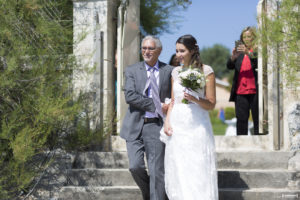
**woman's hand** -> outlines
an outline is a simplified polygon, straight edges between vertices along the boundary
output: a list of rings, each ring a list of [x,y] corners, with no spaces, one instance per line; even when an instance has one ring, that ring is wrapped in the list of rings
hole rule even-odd
[[[244,44],[240,44],[237,48],[237,52],[243,53],[247,54],[248,53],[248,49],[247,48]]]
[[[244,44],[240,44],[240,45],[233,49],[232,52],[231,60],[233,61],[237,59],[237,58],[241,53],[248,54],[248,50],[246,46]]]
[[[167,136],[171,136],[173,134],[173,130],[171,126],[168,122],[165,122],[164,125],[164,131]]]
[[[237,57],[242,53],[236,50],[238,49],[234,48],[233,47],[231,59],[233,61],[234,61],[238,58]]]
[[[163,103],[162,104],[162,108],[163,114],[165,114],[166,116],[169,106],[169,104]]]
[[[216,94],[215,77],[214,73],[212,73],[206,76],[206,84],[205,88],[206,94],[205,98],[199,98],[195,97],[187,92],[184,92],[184,99],[195,103],[201,106],[203,109],[210,110],[214,109],[216,102]]]
[[[184,98],[189,101],[194,102],[198,100],[198,99],[188,93],[184,92]]]

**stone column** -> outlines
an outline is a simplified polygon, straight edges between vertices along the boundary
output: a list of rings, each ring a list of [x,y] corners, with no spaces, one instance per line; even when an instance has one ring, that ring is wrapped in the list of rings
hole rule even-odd
[[[275,43],[271,45],[268,45],[267,50],[268,58],[267,62],[268,84],[268,89],[267,87],[268,93],[268,126],[269,132],[268,130],[269,135],[272,135],[273,145],[274,150],[280,150],[283,144],[281,127],[281,119],[279,118],[281,109],[280,104],[281,96],[279,88],[280,86],[279,66],[278,59],[278,49],[279,51],[278,45]],[[277,10],[277,0],[267,0],[266,6],[267,16],[271,19],[276,16]]]
[[[258,93],[259,103],[259,133],[267,133],[268,131],[267,125],[268,117],[268,94],[267,87],[268,83],[267,76],[267,59],[263,57],[263,53],[267,50],[262,44],[262,40],[261,40],[259,41],[258,42],[258,89],[259,95]],[[257,6],[258,29],[262,30],[265,26],[264,23],[263,16],[266,12],[266,0],[260,0]]]
[[[88,106],[88,113],[91,117],[90,126],[92,129],[101,128],[101,129],[113,120],[114,110],[113,108],[114,104],[114,91],[113,68],[114,51],[116,31],[117,0],[73,0],[73,11],[74,41],[74,53],[77,62],[80,66],[80,69],[75,72],[73,82],[74,88],[77,93],[83,92],[87,93],[89,97]]]
[[[117,111],[118,125],[117,132],[120,132],[121,125],[126,112],[128,107],[125,101],[123,90],[124,84],[124,71],[127,66],[135,63],[139,61],[140,51],[139,53],[140,45],[140,32],[139,28],[140,24],[140,0],[123,0],[119,8],[118,25],[118,40],[117,53],[118,57],[117,76]]]
[[[299,86],[289,85],[286,83],[288,82],[287,78],[281,71],[287,70],[285,64],[280,60],[280,56],[284,56],[284,52],[282,50],[285,44],[278,44],[274,43],[268,47],[268,104],[269,122],[269,133],[273,133],[273,142],[275,150],[299,150],[300,141],[300,137],[297,131],[290,128],[292,127],[296,127],[299,120],[299,118],[290,116],[299,115],[299,108],[300,96],[299,94],[300,90]],[[270,19],[277,16],[277,10],[278,10],[280,1],[276,0],[267,0],[267,13]],[[285,32],[289,30],[287,23]],[[299,72],[294,72],[299,74],[299,75],[295,77],[299,77],[300,74]]]
[[[117,56],[118,60],[117,71],[117,133],[120,133],[120,131],[123,119],[128,108],[128,105],[126,104],[123,90],[125,78],[124,73],[126,67],[139,61],[140,51],[139,53],[140,45],[140,32],[139,28],[140,20],[140,0],[122,0],[118,13],[118,23]],[[118,136],[112,136],[112,151],[126,151],[126,145],[125,141]]]
[[[291,68],[288,63],[281,62],[281,68],[284,73],[281,74],[282,78],[282,85],[281,89],[283,98],[282,97],[282,102],[283,107],[281,116],[283,119],[284,144],[284,148],[288,150],[295,151],[300,151],[300,73],[299,68],[300,54],[288,55],[287,54],[288,51],[285,50],[289,48],[290,41],[289,43],[290,38],[289,37],[292,33],[290,32],[293,27],[291,27],[292,25],[286,22],[284,28],[285,36],[284,41],[281,47],[281,56],[288,58],[297,55],[296,59],[298,59],[298,71],[296,68],[292,69]],[[290,12],[300,13],[300,7],[295,6]],[[295,79],[293,81],[289,80],[290,78],[287,73],[287,71],[295,75]],[[298,158],[298,165],[300,165],[300,156],[299,152],[297,156]],[[299,188],[300,186],[300,177],[299,179]],[[286,60],[285,62],[290,62]],[[298,40],[299,46],[300,44]]]

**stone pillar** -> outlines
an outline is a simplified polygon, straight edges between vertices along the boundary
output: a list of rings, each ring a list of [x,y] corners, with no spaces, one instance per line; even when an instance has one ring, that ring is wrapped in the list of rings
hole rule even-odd
[[[283,108],[281,117],[283,118],[284,145],[285,149],[293,151],[299,151],[297,156],[298,160],[298,171],[300,164],[300,124],[300,79],[299,62],[298,63],[298,69],[291,69],[288,63],[281,62],[281,68],[284,73],[282,73],[282,85],[281,89],[283,98],[282,101]],[[285,23],[284,32],[286,32],[284,40],[288,42],[283,42],[282,47],[283,50],[280,52],[282,57],[284,56],[288,57],[287,53],[286,53],[285,49],[288,48],[290,38],[288,33],[292,34],[290,32],[291,28],[291,24]],[[286,72],[288,71],[294,74],[296,79],[291,82]],[[300,7],[296,7],[290,12],[300,13]],[[300,60],[300,56],[298,53],[297,57],[298,61]],[[299,179],[299,188],[300,186],[300,177]]]
[[[113,65],[116,28],[117,0],[73,0],[73,11],[74,41],[74,54],[76,57],[76,62],[80,65],[80,69],[74,72],[73,86],[78,95],[80,91],[87,93],[89,97],[88,106],[88,113],[92,118],[90,125],[92,129],[101,128],[107,124],[105,122],[112,121],[114,113],[114,94]]]
[[[300,150],[299,122],[300,92],[300,87],[296,85],[288,85],[287,83],[288,81],[286,76],[281,71],[287,70],[285,63],[280,60],[280,56],[283,56],[284,54],[281,49],[286,44],[278,44],[274,43],[274,44],[268,46],[268,61],[267,65],[268,81],[268,115],[269,133],[273,135],[273,144],[275,150],[291,150],[293,151]],[[266,9],[269,20],[277,16],[280,1],[276,0],[266,0]],[[289,24],[286,24],[286,28],[285,32],[289,30]],[[300,77],[300,72],[294,72],[299,74],[299,75],[295,77]]]
[[[280,86],[279,63],[278,56],[279,50],[278,45],[274,43],[273,45],[268,45],[267,50],[268,57],[267,62],[268,85],[267,89],[268,91],[267,95],[268,103],[267,108],[268,106],[268,129],[269,129],[268,133],[274,137],[272,137],[273,143],[273,150],[280,150],[283,144],[282,129],[282,120],[280,117],[280,113],[282,109],[281,106],[281,95]],[[277,0],[267,0],[266,6],[267,16],[271,19],[276,16],[277,12]]]
[[[118,23],[118,40],[117,53],[118,57],[117,76],[117,117],[118,121],[117,132],[120,132],[121,125],[126,112],[128,107],[126,103],[123,91],[124,83],[124,71],[127,66],[135,63],[139,61],[140,51],[139,53],[140,45],[140,32],[139,28],[140,24],[140,0],[123,0],[119,8]]]
[[[267,59],[263,57],[263,53],[265,53],[267,49],[262,44],[262,40],[261,40],[259,41],[258,42],[258,92],[259,92],[258,96],[259,100],[259,133],[267,133],[268,131],[268,124],[266,123],[268,120],[268,94],[267,87],[268,83],[267,72]],[[257,6],[258,29],[261,30],[265,27],[263,17],[262,15],[266,13],[266,0],[260,0]]]
[[[117,57],[117,94],[117,133],[120,133],[120,131],[123,119],[128,108],[128,105],[126,104],[123,90],[125,78],[124,73],[126,67],[139,61],[140,51],[139,53],[140,45],[140,32],[139,28],[140,20],[140,0],[122,0],[118,13],[118,22]],[[120,136],[112,136],[112,151],[126,151],[126,145],[125,140],[121,139]]]

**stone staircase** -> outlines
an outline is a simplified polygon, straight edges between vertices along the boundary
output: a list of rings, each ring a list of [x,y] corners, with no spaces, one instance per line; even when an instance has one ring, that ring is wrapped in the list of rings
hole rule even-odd
[[[293,200],[300,199],[300,190],[293,189],[294,181],[300,176],[300,172],[288,170],[288,162],[293,153],[288,152],[239,152],[230,151],[226,152],[217,152],[218,172],[219,194],[219,200],[271,200],[284,199]],[[68,170],[68,181],[67,186],[62,187],[59,192],[59,200],[65,200],[69,199],[78,200],[142,200],[140,192],[132,178],[128,168],[127,152],[86,152],[77,154],[72,169]]]
[[[220,152],[217,154],[218,168],[219,200],[263,200],[294,199],[292,200],[300,199],[300,190],[293,190],[292,185],[295,178],[299,176],[299,172],[288,170],[288,165],[289,159],[293,154],[289,152]]]

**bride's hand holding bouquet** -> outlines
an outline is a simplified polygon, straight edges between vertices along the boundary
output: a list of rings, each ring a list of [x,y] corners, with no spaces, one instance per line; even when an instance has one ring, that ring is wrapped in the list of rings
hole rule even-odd
[[[189,100],[191,101],[195,98],[196,99],[198,98],[196,90],[199,89],[203,89],[205,86],[206,82],[206,78],[199,68],[192,68],[192,66],[190,66],[186,68],[183,67],[179,72],[179,75],[178,75],[181,81],[181,85],[185,87],[186,88],[184,92],[185,92],[184,98],[182,101],[182,103],[188,104]]]

